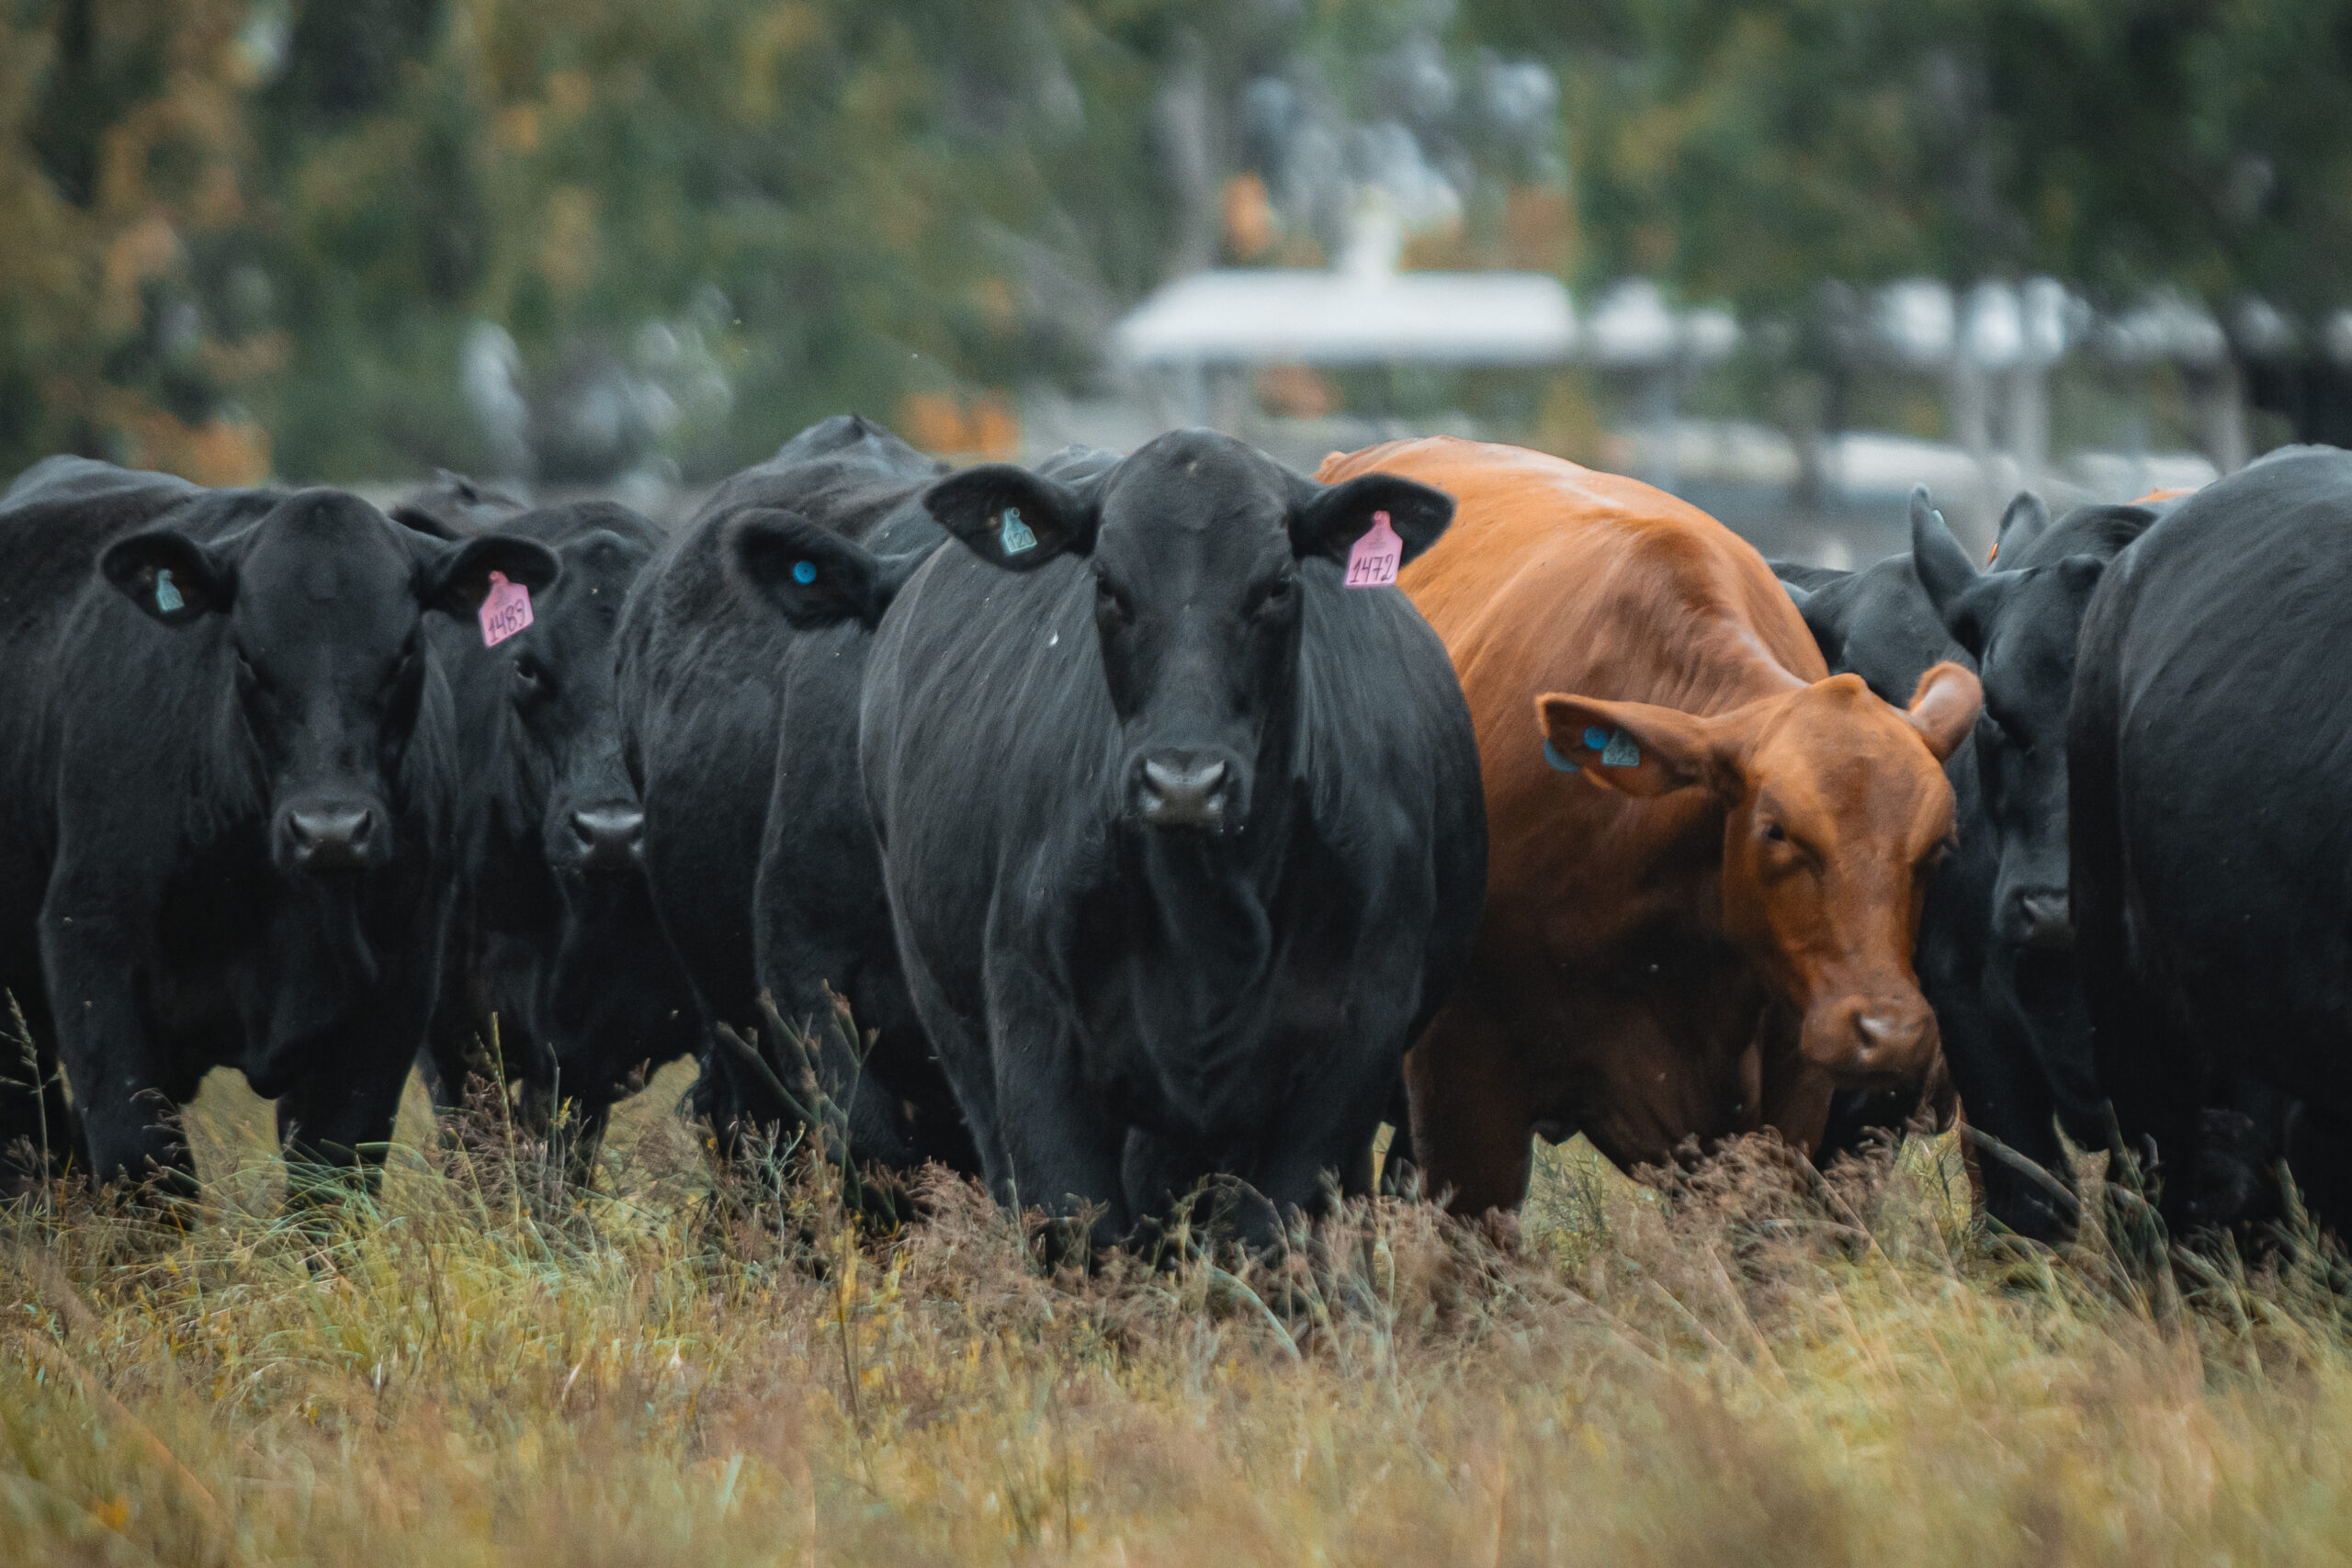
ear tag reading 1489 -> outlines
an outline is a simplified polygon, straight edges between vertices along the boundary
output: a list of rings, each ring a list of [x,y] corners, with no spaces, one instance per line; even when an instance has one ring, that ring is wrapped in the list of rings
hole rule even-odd
[[[184,598],[173,582],[171,571],[167,569],[160,569],[156,574],[154,598],[157,610],[163,613],[175,613],[184,607]]]
[[[493,570],[489,575],[491,587],[478,613],[485,647],[494,647],[533,624],[534,616],[526,585],[509,581],[503,573]]]
[[[1401,560],[1402,541],[1393,529],[1388,511],[1374,511],[1373,527],[1359,538],[1351,550],[1344,582],[1351,589],[1392,585],[1396,581]]]
[[[1003,512],[1001,522],[1001,548],[1006,556],[1019,555],[1034,548],[1037,542],[1033,530],[1022,521],[1018,508],[1007,507]]]

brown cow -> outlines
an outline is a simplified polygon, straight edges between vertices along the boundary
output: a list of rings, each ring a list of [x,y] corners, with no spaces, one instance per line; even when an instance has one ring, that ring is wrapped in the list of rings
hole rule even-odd
[[[1580,1131],[1621,1168],[1668,1159],[1686,1137],[1711,1140],[1768,1123],[1808,1150],[1819,1140],[1833,1087],[1919,1081],[1937,1057],[1938,1033],[1910,964],[1927,874],[1951,840],[1954,802],[1939,765],[1974,724],[1981,699],[1974,675],[1949,662],[1927,671],[1907,714],[1877,698],[1852,674],[1832,678],[1790,599],[1754,549],[1701,511],[1649,487],[1525,450],[1435,437],[1327,457],[1318,476],[1328,483],[1375,469],[1413,477],[1457,498],[1455,525],[1399,581],[1448,646],[1469,702],[1480,747],[1492,850],[1487,910],[1471,971],[1407,1060],[1414,1145],[1430,1187],[1461,1213],[1515,1207],[1526,1192],[1532,1131],[1555,1141]]]

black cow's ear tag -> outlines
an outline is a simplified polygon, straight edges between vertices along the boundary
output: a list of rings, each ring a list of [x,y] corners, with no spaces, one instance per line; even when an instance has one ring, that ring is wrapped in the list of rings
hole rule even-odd
[[[818,570],[814,562],[804,559],[796,562],[792,569],[792,578],[797,583],[804,586],[812,585],[817,579]]]
[[[1543,754],[1548,764],[1556,771],[1573,773],[1580,771],[1578,764],[1562,755],[1548,738],[1543,741]]]
[[[185,607],[185,599],[173,581],[170,569],[159,569],[156,573],[153,592],[155,606],[159,613],[167,614],[178,612]]]
[[[1024,553],[1035,547],[1037,540],[1034,531],[1022,520],[1018,507],[1009,507],[1002,512],[1000,521],[1000,547],[1003,554],[1009,557]]]

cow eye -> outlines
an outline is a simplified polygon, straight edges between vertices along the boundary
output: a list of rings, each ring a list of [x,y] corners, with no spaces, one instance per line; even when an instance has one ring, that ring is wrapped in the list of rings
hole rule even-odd
[[[1276,618],[1287,614],[1295,598],[1295,581],[1294,577],[1286,573],[1272,580],[1260,592],[1255,609],[1259,615],[1271,618]]]
[[[1787,834],[1783,826],[1776,821],[1766,825],[1763,835],[1770,842],[1783,843],[1787,841]]]
[[[537,660],[525,656],[516,660],[513,668],[516,701],[528,701],[544,694],[548,685],[546,671]]]

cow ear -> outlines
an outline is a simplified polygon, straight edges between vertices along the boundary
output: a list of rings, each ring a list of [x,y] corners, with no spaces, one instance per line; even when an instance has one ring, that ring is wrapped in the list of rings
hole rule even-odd
[[[1537,698],[1537,716],[1548,759],[1555,768],[1565,763],[1605,787],[1634,796],[1656,796],[1697,784],[1722,789],[1733,775],[1725,771],[1722,728],[1717,721],[1673,708],[1635,702],[1615,702],[1553,693]]]
[[[1371,530],[1382,513],[1403,545],[1398,566],[1409,563],[1433,545],[1448,528],[1454,513],[1454,501],[1444,492],[1396,474],[1370,473],[1328,487],[1302,479],[1305,492],[1293,504],[1288,528],[1295,555],[1302,559],[1320,556],[1345,566],[1357,541]]]
[[[491,575],[494,572],[535,593],[543,592],[556,581],[560,572],[560,557],[537,541],[504,536],[484,536],[435,548],[428,538],[417,536],[424,550],[418,574],[417,595],[424,606],[459,618],[475,613],[492,590]]]
[[[763,509],[744,513],[727,525],[726,555],[736,571],[796,628],[812,629],[855,620],[871,629],[876,626],[899,590],[931,552],[930,548],[896,556],[878,556],[794,513]]]
[[[2032,491],[2021,490],[2005,511],[1997,531],[1992,559],[1996,561],[2006,555],[2014,560],[2016,553],[2029,545],[2050,526],[2051,517],[2044,501]]]
[[[1984,631],[1999,595],[1998,585],[2013,578],[2010,572],[1980,573],[1967,552],[1951,533],[1940,513],[1930,507],[1927,487],[1915,487],[1909,502],[1913,570],[1949,634],[1975,658],[1982,658]]]
[[[997,567],[1016,571],[1028,571],[1065,554],[1088,555],[1092,551],[1100,514],[1095,496],[1013,465],[983,465],[948,476],[932,485],[923,497],[924,507],[939,524],[981,558]]]
[[[1974,727],[1982,706],[1982,690],[1978,677],[1960,664],[1945,660],[1931,667],[1922,674],[1905,717],[1919,733],[1939,762],[1947,761]]]
[[[110,546],[101,558],[100,570],[107,581],[154,619],[174,627],[188,625],[209,613],[225,612],[234,600],[235,572],[229,558],[173,529],[164,528],[132,535]]]

